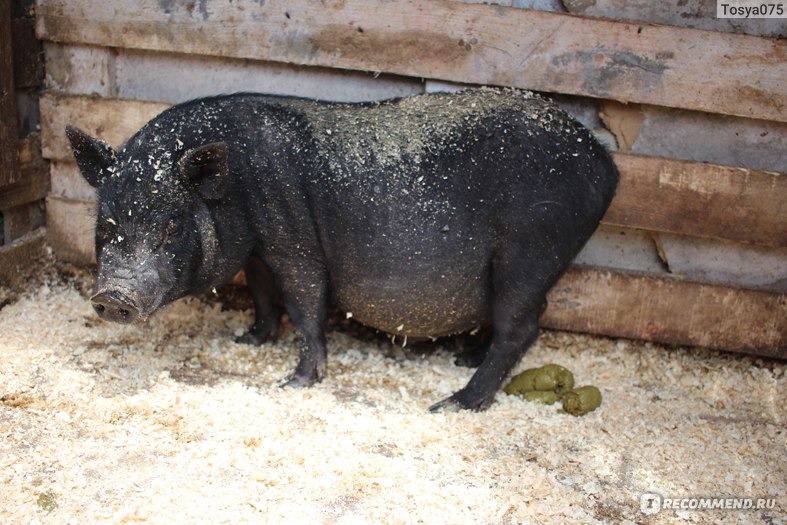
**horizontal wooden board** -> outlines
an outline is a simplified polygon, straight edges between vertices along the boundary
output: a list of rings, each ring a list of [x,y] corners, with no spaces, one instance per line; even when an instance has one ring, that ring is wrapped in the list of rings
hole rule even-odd
[[[424,84],[422,80],[394,75],[374,75],[370,73],[329,68],[296,66],[289,64],[217,57],[154,52],[129,49],[114,49],[90,46],[64,45],[49,42],[45,45],[47,82],[50,88],[73,94],[96,95],[126,99],[147,100],[175,103],[206,96],[243,91],[279,94],[348,102],[371,101],[405,96],[423,92]]]
[[[674,27],[585,18],[573,15],[439,0],[393,0],[373,2],[362,0],[323,1],[318,6],[311,0],[238,0],[230,4],[215,0],[184,2],[101,0],[43,0],[37,7],[37,30],[40,38],[59,42],[231,57],[384,72],[470,83],[513,86],[537,90],[589,96],[787,122],[787,41]]]
[[[96,97],[76,96],[65,96],[51,92],[42,94],[40,102],[42,137],[42,153],[45,158],[59,160],[73,160],[71,150],[65,134],[65,125],[75,125],[84,131],[102,139],[115,147],[119,147],[143,125],[170,105],[156,102],[129,101]]]
[[[612,156],[621,173],[621,180],[616,197],[604,218],[604,223],[702,237],[737,241],[777,247],[787,247],[787,175],[718,165],[617,153]]]
[[[683,26],[715,31],[721,31],[782,38],[787,37],[787,26],[781,18],[717,18],[717,2],[713,0],[658,0],[562,0],[563,6],[570,12],[588,16],[650,22],[675,26]]]
[[[787,127],[787,123],[743,118],[734,118],[724,115],[697,112],[654,106],[637,106],[643,110],[644,118],[638,134],[628,153],[734,166],[743,166],[758,170],[787,173]]]
[[[621,182],[615,199],[603,222],[608,224],[779,247],[787,246],[787,179],[784,175],[701,163],[615,153],[614,158],[621,172]],[[120,145],[148,120],[166,108],[168,104],[75,96],[47,93],[41,97],[42,131],[42,149],[45,157],[61,161],[73,160],[63,130],[66,124],[74,124],[116,146]]]
[[[738,286],[782,293],[787,293],[787,248],[777,248],[692,237],[667,233],[659,233],[657,237],[657,248],[667,265],[671,274],[690,280],[725,284],[734,283]]]
[[[542,319],[542,325],[553,328],[648,340],[680,345],[687,344],[787,359],[787,295],[739,289],[634,273],[575,266],[561,279],[548,295],[549,305]]]

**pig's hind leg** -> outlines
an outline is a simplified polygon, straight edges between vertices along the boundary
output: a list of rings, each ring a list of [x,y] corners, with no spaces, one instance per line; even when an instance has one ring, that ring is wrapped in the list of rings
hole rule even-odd
[[[258,345],[276,338],[280,326],[281,314],[279,307],[280,294],[271,270],[262,260],[252,255],[244,266],[247,283],[251,293],[255,311],[254,323],[248,332],[234,340],[238,343]]]
[[[524,257],[518,257],[510,251],[506,256],[498,257],[492,264],[493,303],[491,307],[492,311],[493,331],[492,339],[487,352],[468,384],[448,398],[431,406],[430,411],[453,411],[462,409],[485,410],[493,401],[496,393],[520,358],[538,337],[538,320],[546,305],[545,295],[548,288],[539,276],[528,270],[533,268]]]

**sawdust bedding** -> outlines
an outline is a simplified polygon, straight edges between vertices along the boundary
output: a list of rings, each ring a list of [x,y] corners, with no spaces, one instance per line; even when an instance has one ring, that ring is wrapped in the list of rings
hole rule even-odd
[[[446,349],[409,357],[385,343],[334,330],[329,336],[329,371],[323,383],[306,390],[282,389],[277,385],[295,365],[299,340],[287,326],[279,342],[256,348],[232,343],[250,321],[250,311],[222,310],[219,303],[193,298],[176,302],[143,325],[123,326],[100,322],[74,285],[46,284],[0,310],[0,523],[308,523],[312,524],[401,523],[582,523],[783,523],[786,511],[785,364],[694,349],[666,349],[652,344],[546,331],[520,364],[518,370],[556,361],[573,370],[579,384],[596,384],[605,395],[602,407],[581,419],[558,413],[557,406],[543,406],[500,393],[487,412],[430,414],[426,407],[464,385],[473,370],[457,367]],[[648,517],[640,512],[640,495],[655,491],[667,497],[728,496],[775,498],[774,508],[756,511],[664,511]]]

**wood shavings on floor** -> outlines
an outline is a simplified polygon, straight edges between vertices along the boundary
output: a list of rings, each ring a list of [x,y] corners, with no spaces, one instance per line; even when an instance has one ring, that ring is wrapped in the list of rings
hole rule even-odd
[[[595,384],[605,395],[601,409],[580,418],[557,413],[558,406],[542,406],[500,393],[486,413],[430,414],[426,408],[465,384],[473,370],[454,366],[451,353],[441,350],[412,359],[393,359],[390,347],[336,332],[329,334],[329,371],[323,383],[304,391],[277,386],[296,363],[298,340],[292,330],[285,330],[279,342],[256,348],[232,343],[250,321],[250,312],[226,311],[197,299],[180,300],[143,325],[123,326],[100,322],[85,299],[72,288],[50,284],[0,310],[0,524],[124,523],[499,524],[674,523],[785,523],[787,478],[784,363],[694,349],[668,349],[643,343],[545,331],[516,371],[554,361],[573,370],[578,384]],[[649,516],[640,511],[640,497],[653,492],[672,498],[711,496],[766,498],[772,507],[758,510],[665,510]]]

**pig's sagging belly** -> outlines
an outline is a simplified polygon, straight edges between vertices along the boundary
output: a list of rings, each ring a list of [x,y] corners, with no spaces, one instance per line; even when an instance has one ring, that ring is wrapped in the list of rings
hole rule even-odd
[[[419,338],[434,337],[468,331],[487,321],[489,317],[489,289],[487,275],[480,272],[472,275],[450,268],[438,268],[423,272],[405,265],[385,275],[373,275],[351,271],[337,271],[331,278],[333,301],[341,309],[352,314],[353,318],[364,324],[392,334]]]

